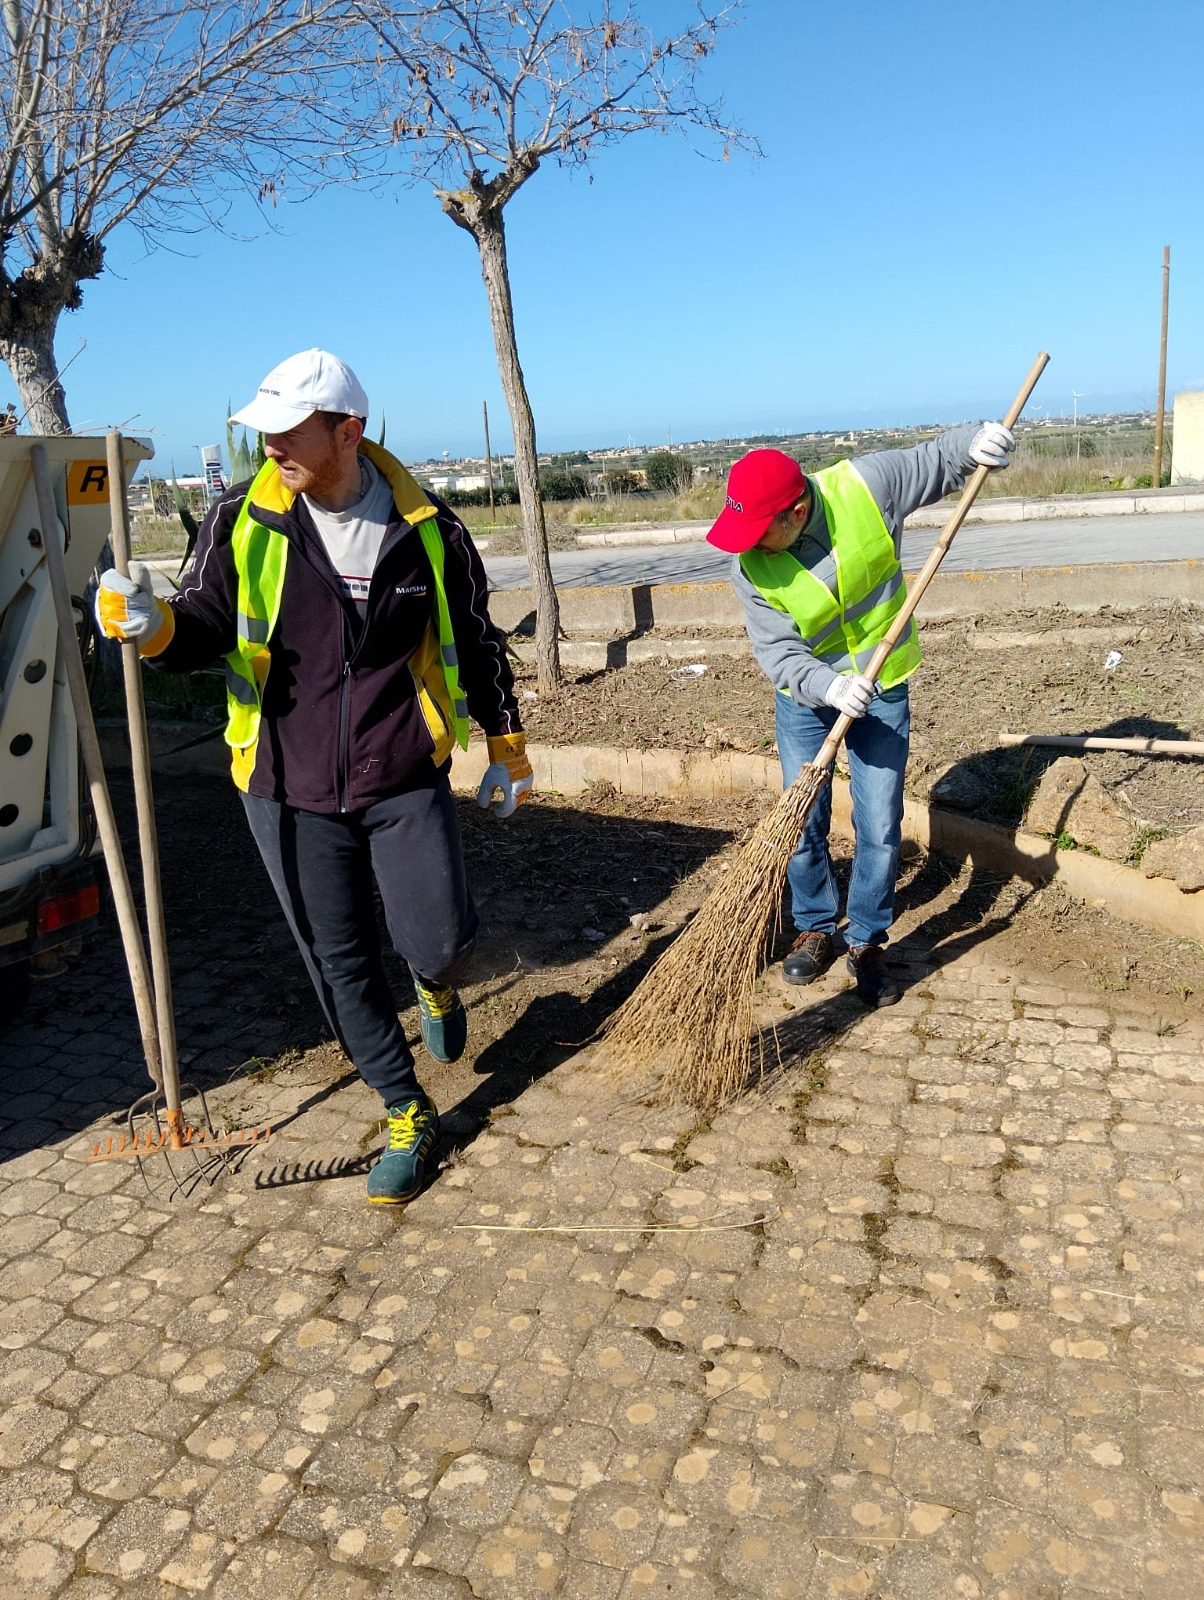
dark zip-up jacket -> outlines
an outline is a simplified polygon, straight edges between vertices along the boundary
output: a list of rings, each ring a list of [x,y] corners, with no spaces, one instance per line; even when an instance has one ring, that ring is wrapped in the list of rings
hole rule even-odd
[[[279,615],[268,644],[271,662],[263,693],[262,720],[248,792],[320,814],[361,809],[398,792],[433,781],[435,743],[417,698],[416,684],[408,665],[434,616],[434,577],[418,531],[395,515],[385,534],[362,619],[354,602],[346,597],[304,501],[300,496],[283,515],[253,507],[256,519],[284,534],[290,543]],[[470,714],[488,735],[522,731],[503,637],[488,616],[486,573],[466,528],[442,502],[432,498],[445,549],[444,582],[459,659],[460,679]],[[227,490],[212,506],[199,530],[194,556],[172,604],[176,633],[157,661],[170,671],[190,671],[234,650],[237,583],[229,537],[250,483]]]

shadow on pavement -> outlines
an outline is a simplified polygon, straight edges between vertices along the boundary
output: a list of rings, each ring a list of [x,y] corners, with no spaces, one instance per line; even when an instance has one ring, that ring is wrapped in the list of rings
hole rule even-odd
[[[473,1126],[584,1042],[636,983],[660,947],[654,934],[657,910],[676,885],[731,838],[730,830],[533,802],[504,825],[466,801],[460,808],[470,883],[482,909],[482,941],[466,986],[470,1009],[523,981],[538,991],[501,1036],[485,1046],[475,1067],[484,1080],[451,1114],[452,1136]],[[181,1074],[206,1091],[237,1081],[278,1057],[330,1044],[330,1035],[245,823],[235,789],[222,778],[157,778],[156,798]],[[108,1118],[117,1122],[149,1087],[118,933],[112,918],[62,977],[39,984],[22,1018],[0,1037],[0,1164]],[[584,998],[558,980],[558,970],[586,961],[643,913],[654,938],[634,942],[611,977]],[[111,785],[132,876],[136,876],[137,844],[128,834],[134,806],[128,783],[117,775]],[[390,955],[386,962],[399,1008],[414,1004],[405,963]],[[292,1112],[290,1122],[354,1077],[346,1070]],[[280,1181],[311,1181],[332,1174],[313,1169]]]

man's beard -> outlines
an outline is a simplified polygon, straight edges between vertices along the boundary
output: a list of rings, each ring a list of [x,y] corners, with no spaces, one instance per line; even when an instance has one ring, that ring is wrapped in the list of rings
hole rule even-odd
[[[292,463],[289,475],[292,481],[288,485],[295,492],[320,501],[331,491],[341,487],[342,477],[342,467],[339,454],[332,434],[329,451],[316,465],[306,467]]]

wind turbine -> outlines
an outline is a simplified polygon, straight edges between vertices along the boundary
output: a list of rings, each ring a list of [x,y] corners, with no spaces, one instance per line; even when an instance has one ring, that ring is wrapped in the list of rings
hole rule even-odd
[[[1072,390],[1074,413],[1073,423],[1076,448],[1076,460],[1080,459],[1080,440],[1078,424],[1077,402],[1079,398],[1083,397],[1085,392],[1081,392]]]

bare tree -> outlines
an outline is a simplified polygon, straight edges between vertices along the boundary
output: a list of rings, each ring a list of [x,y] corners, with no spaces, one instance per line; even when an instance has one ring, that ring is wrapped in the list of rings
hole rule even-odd
[[[537,594],[537,660],[540,691],[552,694],[560,682],[558,602],[551,575],[538,473],[535,427],[517,346],[504,225],[504,207],[547,159],[567,166],[586,164],[599,147],[639,131],[677,128],[717,137],[721,144],[753,147],[753,141],[725,122],[720,106],[702,98],[697,75],[720,30],[734,21],[742,3],[673,0],[641,8],[660,17],[675,9],[680,23],[672,37],[654,34],[636,0],[435,0],[419,5],[382,0],[357,0],[355,8],[377,35],[378,53],[369,82],[378,96],[374,123],[361,123],[361,162],[375,134],[410,149],[412,175],[430,182],[448,217],[472,236],[479,252],[501,379],[513,426],[516,476],[523,513],[524,542]]]
[[[0,128],[0,354],[12,373],[33,432],[69,432],[67,405],[55,358],[55,335],[62,312],[80,307],[83,285],[103,271],[106,236],[127,221],[153,239],[167,233],[221,225],[225,197],[236,187],[269,192],[285,153],[306,148],[301,97],[291,91],[316,64],[320,25],[336,11],[331,0],[0,0]]]

